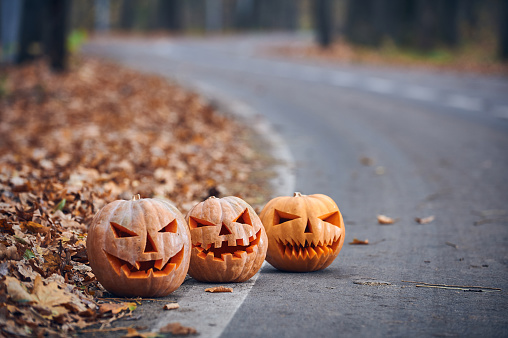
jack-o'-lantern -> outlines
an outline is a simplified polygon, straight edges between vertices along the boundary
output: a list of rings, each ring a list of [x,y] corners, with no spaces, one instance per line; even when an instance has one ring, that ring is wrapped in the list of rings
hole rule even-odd
[[[196,205],[188,212],[186,219],[190,230],[192,242],[191,260],[188,274],[197,280],[207,282],[242,282],[251,278],[260,268],[265,258],[268,244],[266,233],[258,216],[249,204],[237,197],[214,198],[213,196]]]
[[[175,290],[182,284],[187,273],[190,260],[190,235],[183,216],[174,205],[164,199],[134,199],[130,201],[118,200],[106,205],[95,215],[88,230],[87,245],[87,252],[92,270],[98,280],[109,292],[122,296],[158,297],[167,295]]]
[[[295,192],[294,197],[277,197],[268,202],[261,212],[260,217],[267,233],[269,245],[266,260],[277,269],[286,271],[305,272],[323,269],[330,265],[339,253],[344,243],[345,229],[342,216],[336,204],[330,197],[321,194],[309,195],[303,195]]]

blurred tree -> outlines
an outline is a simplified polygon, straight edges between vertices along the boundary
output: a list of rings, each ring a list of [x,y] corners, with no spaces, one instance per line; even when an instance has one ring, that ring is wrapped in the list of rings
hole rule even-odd
[[[317,35],[317,40],[320,46],[324,48],[328,47],[331,45],[333,37],[333,27],[332,4],[331,0],[316,0],[315,4],[314,13],[315,13],[314,20],[314,24]]]
[[[20,26],[22,7],[22,3],[19,1],[4,1],[0,1],[0,30],[1,54],[0,52],[1,61],[11,62],[15,61],[20,32]]]
[[[135,15],[135,0],[123,0],[121,4],[120,12],[119,27],[123,30],[130,30],[134,27]],[[164,1],[167,2],[172,2],[170,1]]]
[[[439,24],[438,28],[441,33],[440,39],[446,46],[454,47],[458,44],[459,40],[458,32],[459,4],[458,0],[439,0],[440,9],[438,7],[439,13]]]
[[[98,31],[106,31],[109,29],[110,25],[110,0],[95,0],[95,30]]]
[[[501,59],[505,61],[508,60],[508,1],[504,0],[501,3],[499,23],[499,55]]]
[[[205,0],[206,12],[206,16],[205,18],[206,22],[205,24],[207,32],[214,32],[221,31],[222,29],[223,0]]]
[[[51,69],[55,71],[64,71],[67,67],[67,51],[66,47],[67,25],[67,20],[69,16],[69,0],[45,0],[43,23],[45,30],[45,52],[49,59]]]
[[[43,52],[42,48],[43,32],[43,17],[39,14],[43,12],[44,2],[37,0],[24,0],[22,3],[21,20],[18,52],[16,60],[17,63],[21,63],[32,60],[39,56],[41,56]]]
[[[181,20],[182,12],[182,5],[181,0],[159,0],[158,19],[158,26],[163,29],[166,29],[170,31],[178,31],[182,29],[182,18]]]

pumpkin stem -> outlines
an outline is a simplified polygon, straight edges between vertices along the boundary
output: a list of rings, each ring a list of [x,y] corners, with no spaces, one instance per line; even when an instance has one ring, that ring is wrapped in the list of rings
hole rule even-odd
[[[141,199],[141,198],[140,194],[137,194],[133,196],[132,199],[133,201]]]
[[[294,195],[294,197],[302,197],[302,194],[299,192],[295,192]]]

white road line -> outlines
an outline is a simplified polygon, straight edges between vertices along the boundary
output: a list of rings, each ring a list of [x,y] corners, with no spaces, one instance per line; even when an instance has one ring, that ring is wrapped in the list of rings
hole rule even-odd
[[[355,76],[349,73],[341,72],[333,72],[330,77],[329,79],[329,83],[335,86],[344,87],[350,87],[354,85],[357,80]]]
[[[473,111],[481,111],[483,107],[483,100],[478,98],[465,96],[466,95],[454,94],[450,94],[447,98],[444,105],[451,107],[456,108]]]
[[[492,115],[499,118],[503,118],[508,119],[508,106],[498,105],[499,106],[494,106],[491,110]]]
[[[323,78],[321,72],[320,72],[313,68],[309,68],[305,67],[306,68],[299,69],[301,70],[297,73],[300,78],[306,81],[317,82],[322,80]]]
[[[436,101],[438,96],[436,91],[430,88],[421,86],[413,85],[409,85],[403,89],[402,95],[408,98],[424,101]]]
[[[220,336],[244,301],[259,276],[259,272],[246,282],[240,283],[220,284],[234,289],[233,293],[221,293],[215,294],[205,293],[204,289],[218,284],[201,283],[191,279],[187,280],[174,294],[180,306],[180,309],[161,313],[152,331],[155,332],[168,323],[178,321],[183,325],[193,327],[204,337],[216,337]],[[241,101],[230,97],[210,85],[197,81],[186,82],[188,86],[205,98],[218,104],[219,110],[236,115],[258,133],[270,144],[272,157],[279,159],[281,163],[275,166],[276,177],[272,182],[275,196],[290,196],[294,191],[296,177],[294,172],[295,162],[287,144],[270,123],[252,108]],[[264,262],[260,270],[268,263]],[[185,82],[182,78],[180,82]]]
[[[393,81],[381,78],[374,77],[370,77],[365,80],[365,84],[367,88],[371,91],[384,94],[389,94],[393,93],[395,89],[395,85]]]
[[[152,332],[157,332],[163,327],[172,322],[180,322],[181,325],[195,328],[202,337],[207,337],[214,338],[220,336],[244,301],[250,291],[254,285],[260,273],[258,273],[248,281],[241,283],[222,283],[218,284],[202,283],[192,279],[187,280],[181,287],[172,294],[176,299],[180,307],[178,310],[162,311],[154,327],[150,328]],[[209,287],[217,286],[219,285],[233,288],[233,293],[208,293],[203,290]]]

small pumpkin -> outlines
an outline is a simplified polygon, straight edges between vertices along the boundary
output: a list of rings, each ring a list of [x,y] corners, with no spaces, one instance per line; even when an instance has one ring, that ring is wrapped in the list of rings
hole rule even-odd
[[[190,235],[183,216],[177,208],[168,201],[160,199],[134,199],[130,201],[118,200],[106,205],[95,215],[88,230],[87,245],[87,252],[91,267],[97,279],[109,292],[122,296],[158,297],[167,295],[175,290],[182,284],[187,273],[190,260]]]
[[[336,204],[330,197],[321,194],[309,195],[303,195],[297,192],[292,198],[288,196],[275,198],[268,202],[263,209],[260,216],[267,233],[269,243],[266,260],[277,269],[286,271],[305,272],[323,269],[330,265],[339,253],[344,243],[345,229],[342,216]]]
[[[212,196],[192,208],[186,216],[191,235],[192,243],[191,258],[189,270],[189,275],[197,280],[207,282],[242,282],[251,278],[260,268],[265,258],[268,244],[266,233],[258,216],[248,203],[237,197],[216,198]]]

